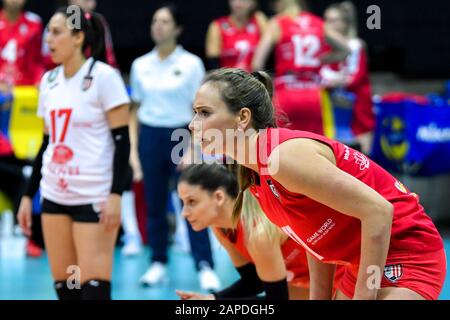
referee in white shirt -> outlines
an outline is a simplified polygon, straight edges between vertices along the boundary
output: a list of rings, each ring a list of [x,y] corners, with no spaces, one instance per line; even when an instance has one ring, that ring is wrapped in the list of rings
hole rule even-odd
[[[171,141],[171,135],[174,130],[187,127],[192,117],[192,105],[196,91],[200,85],[205,73],[204,67],[200,58],[186,51],[176,41],[182,30],[179,14],[175,5],[169,4],[161,7],[154,13],[151,25],[151,36],[156,46],[150,53],[138,58],[133,62],[130,78],[132,93],[132,100],[139,105],[137,112],[137,119],[139,123],[139,140],[137,149],[132,147],[132,164],[136,173],[142,170],[144,182],[145,194],[148,210],[148,236],[152,254],[150,267],[140,280],[143,285],[153,285],[161,282],[166,279],[168,256],[169,229],[166,214],[166,208],[169,191],[169,181],[173,178],[177,178],[176,165],[171,158],[172,149],[177,145],[178,141]],[[213,263],[210,244],[207,230],[200,232],[193,231],[189,223],[187,223],[192,252],[198,270],[201,287],[206,290],[214,290],[219,288],[219,281],[213,270]]]

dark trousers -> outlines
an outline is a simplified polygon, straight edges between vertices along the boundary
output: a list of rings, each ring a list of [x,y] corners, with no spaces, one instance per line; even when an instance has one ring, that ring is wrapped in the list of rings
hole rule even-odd
[[[169,226],[166,214],[167,204],[170,189],[168,184],[173,180],[176,184],[179,174],[176,169],[176,165],[171,158],[172,149],[181,142],[177,141],[171,141],[172,132],[176,129],[152,127],[140,124],[138,152],[143,172],[145,196],[148,210],[148,235],[149,243],[152,253],[151,262],[159,262],[166,263],[168,259],[169,231]],[[212,255],[208,233],[206,229],[200,232],[196,232],[191,228],[190,224],[186,221],[192,253],[197,269],[202,262],[206,262],[213,268]]]

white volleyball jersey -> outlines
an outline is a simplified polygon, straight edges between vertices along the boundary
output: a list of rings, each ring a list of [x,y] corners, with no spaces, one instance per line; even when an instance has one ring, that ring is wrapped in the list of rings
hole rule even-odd
[[[88,74],[94,60],[91,58],[86,61],[78,72],[71,78],[65,78],[62,65],[46,73],[41,80],[39,99],[38,115],[44,118],[45,124],[49,131],[50,141],[43,157],[41,192],[44,198],[62,205],[78,205],[102,202],[106,200],[110,192],[112,181],[114,144],[106,116],[108,111],[121,105],[129,103],[129,98],[123,81],[118,71],[104,63],[97,61],[90,73],[90,78]]]

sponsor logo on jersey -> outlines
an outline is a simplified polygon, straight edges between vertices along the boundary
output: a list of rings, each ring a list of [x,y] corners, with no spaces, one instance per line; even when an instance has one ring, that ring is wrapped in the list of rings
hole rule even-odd
[[[273,183],[269,178],[267,181],[267,183],[270,188],[272,192],[275,196],[277,198],[280,200],[280,195],[278,191]]]
[[[395,187],[401,192],[405,194],[409,193],[408,192],[406,188],[401,182],[397,181],[395,183]]]
[[[368,169],[370,164],[369,159],[364,155],[358,152],[355,152],[354,155],[355,162],[360,166],[360,170],[362,171]]]
[[[175,70],[174,71],[174,75],[178,77],[179,76],[182,74],[181,70],[177,69]]]
[[[62,191],[66,191],[68,187],[68,183],[67,182],[64,178],[60,178],[58,182],[58,186]]]
[[[384,275],[389,281],[394,282],[398,281],[402,276],[403,274],[403,268],[401,264],[396,264],[398,265],[389,265],[385,266],[384,273]]]
[[[348,146],[344,145],[345,150],[344,155],[344,160],[347,160],[348,162],[350,155],[350,150]]]
[[[60,164],[60,165],[65,164],[71,160],[72,160],[74,154],[72,150],[72,149],[65,145],[60,144],[55,147],[53,153],[52,160],[51,160],[53,163]]]

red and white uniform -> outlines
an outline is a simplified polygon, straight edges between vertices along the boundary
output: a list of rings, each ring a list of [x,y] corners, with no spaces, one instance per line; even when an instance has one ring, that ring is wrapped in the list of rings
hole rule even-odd
[[[93,60],[91,57],[74,76],[68,79],[64,77],[62,65],[46,73],[41,82],[38,111],[38,115],[44,118],[50,134],[50,142],[43,156],[41,191],[44,198],[62,205],[79,205],[102,202],[106,200],[110,192],[112,177],[114,144],[106,116],[107,111],[130,102],[123,80],[117,71],[108,65],[101,62],[96,62],[91,73],[92,81],[88,81],[86,77]]]
[[[287,271],[287,280],[290,285],[305,288],[309,288],[309,276],[308,265],[305,250],[299,246],[296,242],[289,238],[281,245],[281,248]],[[244,258],[253,263],[253,260],[247,249],[245,231],[240,221],[234,233],[220,231]]]
[[[347,43],[351,50],[351,53],[343,62],[325,66],[322,75],[326,84],[327,79],[327,75],[333,76],[333,73],[337,73],[342,74],[350,79],[350,82],[346,89],[355,94],[356,98],[353,109],[353,115],[351,128],[355,136],[373,131],[375,127],[375,117],[373,109],[371,84],[370,84],[368,64],[368,59],[362,42],[358,39],[352,39]]]
[[[273,149],[287,140],[298,138],[307,138],[319,141],[327,145],[333,150],[338,168],[358,179],[376,191],[394,205],[394,210],[389,251],[382,286],[398,286],[411,288],[428,299],[437,299],[445,278],[445,255],[443,249],[443,241],[430,218],[425,213],[416,194],[412,193],[389,173],[361,153],[354,150],[343,144],[313,133],[284,129],[269,129],[260,134],[258,145],[258,161],[260,172],[260,186],[255,186],[251,189],[269,219],[299,244],[305,248],[307,252],[322,262],[340,264],[346,266],[346,275],[338,286],[347,296],[352,296],[359,266],[361,243],[361,221],[332,209],[301,194],[288,191],[266,172],[265,166]],[[434,262],[418,267],[421,262],[421,255]],[[416,271],[422,267],[426,268],[420,277]],[[348,279],[353,276],[352,282]]]
[[[331,50],[325,40],[324,31],[324,23],[321,18],[306,12],[301,12],[297,18],[282,16],[275,18],[281,32],[280,39],[275,48],[275,107],[288,118],[288,123],[279,124],[294,129],[306,130],[320,134],[324,134],[322,113],[320,75],[321,63],[320,57]]]
[[[33,13],[29,12],[23,12],[15,22],[10,22],[7,18],[5,13],[2,9],[0,12],[0,81],[7,82],[10,86],[31,85],[37,85],[42,77],[44,70],[41,53],[42,33],[42,23],[40,17]]]
[[[261,31],[255,16],[254,15],[242,29],[235,26],[229,16],[225,16],[217,19],[215,22],[219,27],[221,38],[221,43],[220,66],[222,67],[239,68],[247,71],[251,71],[251,64],[253,57],[255,51],[261,37]]]

